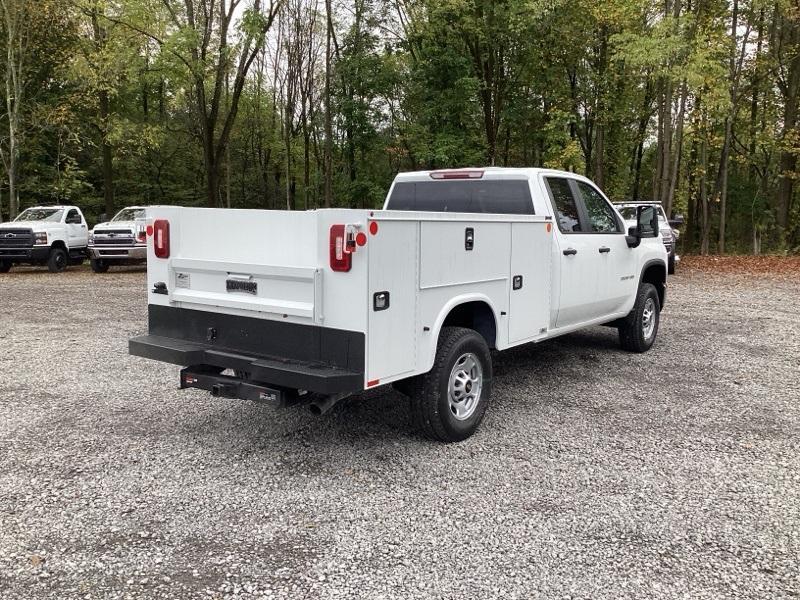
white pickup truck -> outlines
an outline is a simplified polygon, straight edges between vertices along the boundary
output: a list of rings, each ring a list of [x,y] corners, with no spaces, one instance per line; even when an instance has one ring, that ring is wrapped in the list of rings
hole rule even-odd
[[[121,209],[110,221],[97,224],[90,233],[88,248],[92,270],[96,273],[106,273],[111,265],[123,265],[140,264],[146,262],[147,254],[145,231],[145,207],[137,206],[132,206]]]
[[[302,212],[156,207],[147,210],[149,334],[129,340],[129,353],[182,365],[180,387],[205,389],[217,396],[257,400],[283,406],[304,401],[316,413],[326,412],[340,397],[390,383],[411,397],[413,420],[426,435],[445,442],[465,439],[476,430],[489,403],[492,383],[491,349],[502,350],[525,343],[538,342],[593,325],[616,325],[624,349],[642,353],[654,344],[666,291],[667,254],[660,240],[656,212],[648,206],[638,210],[637,226],[626,231],[622,217],[590,180],[571,173],[539,169],[482,168],[398,174],[382,210],[331,209]]]
[[[46,265],[51,272],[61,272],[70,264],[80,263],[86,258],[88,238],[88,227],[82,211],[76,206],[59,206],[28,207],[12,221],[0,224],[0,272],[8,272],[13,265],[23,263],[38,265]]]

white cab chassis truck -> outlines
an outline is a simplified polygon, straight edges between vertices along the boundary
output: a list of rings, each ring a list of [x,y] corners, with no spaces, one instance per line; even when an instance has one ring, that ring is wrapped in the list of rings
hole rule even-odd
[[[382,210],[328,209],[303,212],[156,207],[147,210],[149,334],[129,340],[129,353],[181,365],[180,387],[206,389],[216,396],[247,399],[283,406],[303,402],[319,415],[347,395],[390,383],[410,397],[415,424],[428,436],[443,441],[461,441],[477,430],[489,403],[492,384],[491,351],[541,341],[594,325],[614,325],[624,349],[643,353],[655,342],[666,291],[667,257],[653,207],[640,208],[636,226],[629,229],[608,200],[588,179],[570,173],[539,169],[484,168],[398,174]]]
[[[88,248],[92,270],[96,273],[106,273],[110,266],[140,264],[146,262],[147,256],[147,247],[145,233],[145,207],[136,206],[122,208],[109,222],[98,223],[90,233]]]
[[[8,272],[14,264],[46,265],[51,272],[61,272],[71,264],[79,264],[87,257],[88,228],[84,215],[78,206],[34,206],[26,209],[13,221],[0,224],[0,272]]]

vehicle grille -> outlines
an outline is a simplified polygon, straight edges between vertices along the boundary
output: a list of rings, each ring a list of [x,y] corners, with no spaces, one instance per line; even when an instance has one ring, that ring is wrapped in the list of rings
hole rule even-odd
[[[16,228],[2,228],[0,231],[0,248],[23,248],[32,247],[34,242],[34,238],[32,229]]]
[[[124,246],[130,246],[134,245],[135,241],[134,235],[132,231],[128,229],[109,229],[107,230],[95,231],[94,236],[94,245],[97,246],[105,245]]]
[[[671,239],[665,239],[664,242],[665,247],[668,252],[672,252],[674,245],[674,241]]]

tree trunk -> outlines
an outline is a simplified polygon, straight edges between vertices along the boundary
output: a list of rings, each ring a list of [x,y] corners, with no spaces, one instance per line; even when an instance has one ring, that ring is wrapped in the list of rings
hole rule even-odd
[[[109,219],[114,215],[114,194],[113,163],[112,148],[108,140],[109,102],[108,92],[105,90],[101,90],[98,95],[102,154],[102,163],[104,194],[104,210]]]
[[[326,0],[326,45],[325,68],[324,108],[325,112],[324,122],[325,134],[323,170],[324,174],[324,204],[327,209],[332,206],[332,162],[333,142],[331,104],[331,81],[332,37],[333,33],[331,0]]]
[[[684,126],[685,110],[688,92],[688,87],[685,80],[682,85],[681,97],[677,121],[677,128],[674,146],[674,154],[670,177],[669,187],[664,208],[668,218],[672,215],[674,200],[682,155],[683,134]]]

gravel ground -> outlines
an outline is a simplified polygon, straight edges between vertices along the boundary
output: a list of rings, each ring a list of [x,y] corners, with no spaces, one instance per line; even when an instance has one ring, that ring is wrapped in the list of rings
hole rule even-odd
[[[393,391],[380,389],[345,401],[321,419],[299,409],[277,411],[246,402],[215,399],[202,391],[177,391],[177,367],[127,356],[127,337],[144,331],[146,311],[143,272],[131,271],[98,276],[82,268],[59,275],[22,268],[0,276],[0,588],[1,598],[464,598],[791,598],[800,596],[800,315],[800,278],[726,277],[686,271],[673,278],[657,346],[644,356],[621,352],[613,329],[597,328],[497,357],[494,402],[478,435],[459,445],[426,442],[410,429],[407,403]]]

